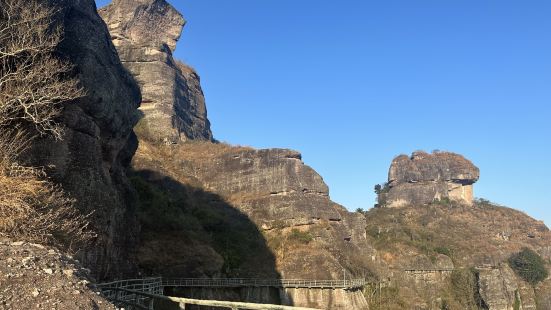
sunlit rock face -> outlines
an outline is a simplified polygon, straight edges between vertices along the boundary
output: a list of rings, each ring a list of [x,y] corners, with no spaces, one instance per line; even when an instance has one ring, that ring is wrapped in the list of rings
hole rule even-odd
[[[168,143],[176,143],[189,140],[213,140],[207,113],[204,96],[200,84],[199,76],[193,69],[175,60],[172,54],[180,37],[182,29],[186,22],[180,13],[164,0],[117,0],[98,11],[108,26],[113,42],[125,67],[129,70],[139,83],[142,93],[143,99],[140,110],[145,115],[136,128],[137,132],[141,139],[146,139]]]
[[[195,142],[159,148],[142,143],[133,162],[135,169],[142,171],[155,169],[171,178],[217,195],[234,208],[248,217],[258,228],[275,259],[274,267],[280,277],[291,279],[326,279],[359,278],[373,275],[372,262],[377,254],[367,241],[365,217],[359,212],[352,213],[330,199],[328,187],[318,173],[303,162],[301,153],[287,149],[256,149],[203,142]],[[287,292],[296,306],[307,306],[322,309],[365,309],[366,302],[361,292],[340,293],[326,292],[323,298],[307,291],[294,290]],[[259,268],[254,276],[261,276],[263,271]]]
[[[401,155],[394,159],[389,170],[388,184],[389,188],[386,201],[386,205],[390,207],[399,207],[405,205],[421,205],[430,203],[436,200],[447,199],[471,205],[473,200],[473,185],[479,178],[479,169],[461,155],[448,152],[436,152],[431,154],[423,152],[414,152],[411,156]]]

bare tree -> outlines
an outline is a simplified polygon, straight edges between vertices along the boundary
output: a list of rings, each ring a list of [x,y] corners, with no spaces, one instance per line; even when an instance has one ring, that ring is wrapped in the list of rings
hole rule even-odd
[[[62,133],[62,127],[55,121],[60,113],[63,104],[83,96],[84,92],[76,78],[70,76],[72,67],[68,62],[61,60],[55,55],[55,51],[62,39],[62,26],[55,23],[53,17],[57,13],[52,7],[47,7],[38,0],[0,0],[0,128],[19,126],[26,123],[32,125],[40,135],[49,134],[60,140]]]
[[[62,105],[83,96],[84,92],[80,86],[77,79],[71,76],[72,65],[56,56],[56,49],[62,39],[62,28],[54,22],[56,11],[46,6],[39,0],[0,0],[0,234],[21,240],[36,241],[77,248],[88,242],[94,236],[88,228],[87,216],[82,216],[74,206],[73,200],[68,198],[60,187],[48,180],[42,169],[19,165],[18,160],[36,135],[47,135],[58,139],[62,139],[62,126],[56,121],[62,110]]]

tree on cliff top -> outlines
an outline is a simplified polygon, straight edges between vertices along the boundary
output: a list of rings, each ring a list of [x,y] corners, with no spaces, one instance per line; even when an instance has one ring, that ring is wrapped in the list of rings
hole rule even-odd
[[[0,234],[14,239],[46,243],[70,247],[80,247],[93,236],[87,228],[86,216],[82,216],[73,206],[73,201],[67,197],[62,190],[47,179],[42,169],[20,165],[18,161],[33,137],[47,135],[58,139],[62,139],[62,126],[56,122],[63,104],[85,95],[76,78],[70,77],[71,65],[56,56],[55,49],[62,39],[62,28],[54,23],[55,10],[44,5],[36,0],[0,0]]]

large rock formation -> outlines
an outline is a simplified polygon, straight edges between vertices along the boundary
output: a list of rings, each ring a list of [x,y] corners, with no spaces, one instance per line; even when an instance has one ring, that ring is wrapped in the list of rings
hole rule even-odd
[[[158,146],[142,143],[133,162],[136,171],[155,171],[159,174],[219,196],[233,208],[246,215],[258,228],[275,258],[274,267],[281,278],[328,279],[342,279],[344,269],[348,278],[363,277],[373,275],[369,265],[375,252],[367,242],[364,217],[359,213],[350,213],[343,207],[330,200],[328,188],[319,174],[302,162],[300,152],[284,149],[274,149],[258,150],[221,144],[195,142],[174,146]],[[316,299],[304,292],[290,290],[287,294],[293,304],[328,309],[366,309],[367,305],[360,291],[341,294],[336,291],[326,291],[324,298]],[[251,266],[244,265],[239,273],[252,274],[247,269]],[[259,269],[256,276],[263,276]],[[159,176],[150,176],[154,179]]]
[[[175,143],[188,140],[213,140],[207,115],[204,97],[199,82],[199,76],[189,67],[180,63],[173,58],[172,54],[175,48],[185,22],[181,14],[164,0],[114,0],[112,3],[99,11],[109,28],[113,42],[125,67],[131,72],[139,83],[142,91],[143,100],[140,110],[144,113],[144,117],[136,129],[142,139],[147,139],[169,143]]]
[[[143,206],[145,217],[164,216],[154,211],[161,209],[172,217],[161,228],[147,222],[142,231],[142,243],[139,250],[139,260],[145,272],[175,276],[222,276],[275,277],[317,279],[342,279],[344,269],[347,278],[369,276],[368,262],[374,253],[366,242],[365,221],[360,213],[349,213],[346,209],[330,200],[328,187],[314,170],[303,163],[298,152],[282,149],[256,150],[213,143],[198,75],[190,68],[173,60],[172,53],[184,22],[180,14],[163,0],[115,0],[112,4],[99,11],[111,30],[111,36],[124,64],[140,83],[144,98],[141,109],[145,116],[136,129],[141,144],[133,161],[136,183],[149,193],[147,204],[155,206],[153,210]],[[307,291],[286,291],[287,297],[279,302],[337,309],[367,309],[365,298],[359,290],[344,293],[324,291],[324,298],[313,300]],[[240,239],[232,241],[238,233]]]
[[[63,141],[39,140],[31,146],[29,161],[33,164],[48,167],[49,176],[62,184],[64,190],[76,199],[76,205],[87,214],[91,213],[91,222],[98,235],[94,248],[86,253],[83,261],[101,278],[108,274],[114,276],[125,269],[132,269],[132,264],[128,263],[129,255],[136,242],[136,219],[131,209],[133,195],[125,174],[125,169],[137,147],[137,141],[132,129],[139,117],[137,108],[141,99],[139,88],[130,74],[124,69],[110,40],[107,28],[97,13],[95,4],[93,0],[65,1],[49,1],[60,10],[56,17],[64,28],[64,39],[58,48],[59,53],[73,64],[86,96],[64,107],[62,121],[66,127]]]
[[[386,206],[395,207],[406,205],[421,205],[430,203],[436,200],[443,200],[448,199],[471,205],[473,198],[473,185],[479,178],[479,169],[461,155],[447,152],[437,152],[430,154],[423,152],[414,152],[411,156],[401,155],[394,159],[389,170],[388,182],[389,190],[385,194]]]

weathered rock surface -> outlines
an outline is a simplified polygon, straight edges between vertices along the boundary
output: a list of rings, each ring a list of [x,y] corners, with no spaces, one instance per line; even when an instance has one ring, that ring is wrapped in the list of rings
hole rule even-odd
[[[528,284],[524,282],[516,276],[512,269],[507,264],[500,264],[497,268],[479,269],[479,285],[480,295],[490,310],[514,310],[515,302],[523,309],[537,309],[534,289]]]
[[[116,309],[116,307],[100,296],[90,285],[89,270],[85,269],[74,259],[55,250],[38,244],[32,244],[21,242],[13,242],[9,240],[0,240],[0,309],[24,310],[29,309],[82,309],[97,310]]]
[[[375,252],[367,242],[365,230],[365,220],[361,214],[348,212],[345,208],[331,201],[327,186],[319,174],[302,162],[300,152],[284,149],[255,150],[241,147],[233,147],[221,144],[195,142],[182,144],[177,146],[156,147],[145,143],[141,145],[133,162],[134,168],[138,171],[154,170],[184,184],[189,184],[220,196],[230,205],[250,218],[260,230],[275,258],[275,268],[282,278],[328,279],[342,279],[344,268],[347,278],[370,276],[369,263]],[[319,301],[318,307],[330,309],[365,309],[365,300],[361,294],[338,295],[346,300],[336,298],[338,294],[334,298],[328,295]],[[299,294],[296,301],[309,299],[308,303],[295,303],[295,305],[313,305],[312,298]]]
[[[386,196],[386,206],[393,207],[408,205],[421,205],[430,203],[436,200],[448,199],[461,202],[468,205],[472,205],[473,195],[473,185],[479,178],[479,169],[461,155],[447,152],[439,152],[430,154],[423,152],[414,152],[411,156],[401,155],[394,159],[389,170],[388,183],[390,189]]]
[[[73,64],[76,72],[87,95],[64,107],[62,121],[66,127],[65,133],[62,141],[40,140],[33,144],[29,153],[29,160],[31,164],[48,167],[49,176],[62,184],[64,190],[76,199],[76,205],[87,214],[91,213],[91,222],[98,235],[94,248],[85,254],[84,261],[100,278],[111,272],[113,276],[133,265],[128,263],[129,255],[135,244],[135,234],[136,220],[131,208],[133,196],[125,174],[125,169],[137,146],[137,141],[132,129],[139,117],[137,109],[141,98],[139,89],[133,78],[123,67],[109,38],[107,28],[97,13],[94,1],[90,0],[66,1],[49,1],[60,9],[57,17],[64,28],[64,39],[58,48],[60,54]]]
[[[173,58],[172,54],[180,37],[185,21],[181,14],[164,0],[114,0],[112,3],[99,11],[109,28],[113,42],[125,67],[131,72],[139,83],[142,91],[143,100],[140,108],[144,116],[137,128],[142,139],[147,139],[169,143],[189,140],[213,140],[206,108],[205,101],[197,73],[189,67],[180,63]]]
[[[227,250],[207,241],[202,248],[200,238],[187,230],[146,232],[139,251],[140,261],[158,273],[207,276],[226,273],[259,276],[279,276],[293,278],[341,279],[345,268],[349,277],[363,276],[369,273],[367,262],[372,250],[366,242],[365,221],[361,215],[347,212],[344,208],[330,200],[327,186],[314,170],[303,163],[298,152],[283,149],[255,150],[197,141],[213,141],[198,76],[192,69],[174,60],[172,54],[185,21],[177,11],[163,0],[117,0],[99,11],[111,30],[111,36],[124,64],[140,83],[143,99],[141,109],[145,116],[137,127],[140,145],[137,155],[133,160],[133,168],[137,175],[173,197],[184,191],[180,210],[193,218],[206,211],[212,215],[222,210],[227,213],[225,218],[235,218],[235,222],[242,221],[241,217],[253,222],[260,236],[247,236],[252,239],[259,238],[268,243],[270,255],[242,258],[248,260],[237,270],[229,268],[233,256]],[[325,298],[324,308],[351,309],[363,309],[366,304],[361,293],[347,301]],[[200,249],[201,261],[211,261],[210,270],[181,249]],[[177,235],[188,245],[177,250],[166,246],[162,240],[174,240]],[[156,254],[159,248],[164,248],[162,257],[173,257],[169,262]],[[252,248],[249,257],[263,252]],[[231,229],[218,222],[218,230]],[[169,142],[177,145],[165,146],[157,142]],[[213,229],[202,223],[204,230]],[[188,143],[177,142],[196,140]],[[175,201],[171,205],[181,204]]]

